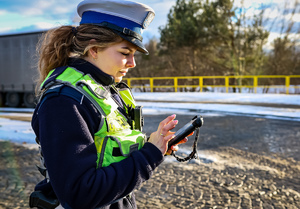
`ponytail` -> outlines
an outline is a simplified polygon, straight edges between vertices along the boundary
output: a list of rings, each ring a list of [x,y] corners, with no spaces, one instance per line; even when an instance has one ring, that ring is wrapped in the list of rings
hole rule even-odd
[[[37,49],[39,57],[38,65],[38,69],[40,73],[40,76],[37,82],[37,92],[40,85],[45,79],[51,70],[61,66],[66,66],[68,62],[69,57],[83,58],[87,56],[87,52],[90,48],[95,47],[99,47],[100,49],[104,49],[111,45],[122,41],[123,39],[119,36],[109,29],[93,25],[86,24],[84,25],[79,25],[76,29],[71,26],[62,26],[58,28],[52,29],[46,32],[42,37],[37,45]],[[91,40],[96,40],[91,43]]]
[[[51,70],[56,68],[60,66],[65,66],[68,60],[70,52],[72,51],[72,41],[73,35],[71,26],[62,26],[56,29],[52,29],[48,31],[43,35],[38,44],[37,49],[39,56],[38,68],[40,73],[40,77],[38,81],[38,85],[41,84]]]

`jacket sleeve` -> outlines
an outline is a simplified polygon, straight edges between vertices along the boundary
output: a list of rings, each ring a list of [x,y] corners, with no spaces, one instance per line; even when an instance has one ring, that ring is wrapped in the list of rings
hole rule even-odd
[[[141,183],[149,179],[153,171],[163,160],[163,156],[159,150],[151,143],[146,143],[141,150],[133,152],[131,156],[120,162],[114,163],[107,167],[96,169],[97,153],[93,137],[95,132],[98,128],[101,116],[85,98],[81,104],[71,98],[61,95],[47,99],[34,115],[32,122],[33,128],[40,141],[45,163],[49,173],[51,185],[59,200],[64,207],[68,206],[72,208],[91,208],[100,207],[111,203],[127,195],[135,189],[139,187]]]

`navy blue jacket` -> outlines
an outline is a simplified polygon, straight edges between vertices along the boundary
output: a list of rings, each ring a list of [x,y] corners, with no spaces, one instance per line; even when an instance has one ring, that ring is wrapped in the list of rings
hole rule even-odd
[[[32,118],[32,126],[34,131],[40,142],[42,151],[49,174],[50,178],[50,184],[45,180],[36,185],[35,190],[39,190],[49,195],[53,195],[53,190],[64,208],[68,208],[91,209],[108,205],[104,208],[135,208],[136,206],[134,195],[129,198],[124,198],[115,203],[115,201],[129,194],[140,186],[145,181],[149,179],[152,174],[154,169],[163,161],[163,154],[152,144],[147,142],[141,150],[133,152],[131,156],[120,162],[114,163],[107,167],[96,169],[97,152],[94,142],[94,135],[99,127],[101,117],[89,100],[85,98],[80,102],[70,97],[61,94],[57,94],[45,100],[42,105],[38,104]],[[90,63],[80,59],[70,59],[68,65],[77,69],[86,74],[90,74],[95,80],[103,85],[108,87],[114,83],[113,77],[106,74]]]

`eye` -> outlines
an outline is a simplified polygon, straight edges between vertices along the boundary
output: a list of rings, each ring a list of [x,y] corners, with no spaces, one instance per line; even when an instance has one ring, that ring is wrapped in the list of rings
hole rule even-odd
[[[122,55],[127,56],[129,55],[129,53],[121,52]]]

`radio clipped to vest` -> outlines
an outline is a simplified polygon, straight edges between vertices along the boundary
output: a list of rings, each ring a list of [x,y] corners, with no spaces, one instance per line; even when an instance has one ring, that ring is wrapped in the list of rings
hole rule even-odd
[[[129,122],[132,129],[136,129],[142,132],[142,128],[144,124],[144,119],[142,115],[142,106],[135,106],[135,108],[133,108],[132,106],[128,108],[128,114],[130,118],[130,120]]]
[[[142,116],[142,106],[137,106],[133,97],[132,93],[130,89],[126,83],[120,82],[114,87],[113,85],[113,89],[119,94],[122,101],[127,110],[128,122],[130,125],[132,130],[138,130],[142,132],[142,128],[144,124],[144,120]]]

